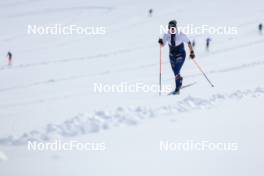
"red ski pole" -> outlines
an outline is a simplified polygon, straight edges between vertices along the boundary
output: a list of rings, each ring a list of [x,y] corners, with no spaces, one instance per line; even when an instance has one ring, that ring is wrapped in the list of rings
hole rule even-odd
[[[197,67],[207,80],[209,84],[213,87],[214,87],[214,86],[205,73],[198,63],[193,59],[191,59]]]
[[[161,97],[162,84],[161,86],[162,82],[161,84],[162,78],[161,80],[162,70],[162,46],[160,46],[160,63],[159,76],[159,94]]]

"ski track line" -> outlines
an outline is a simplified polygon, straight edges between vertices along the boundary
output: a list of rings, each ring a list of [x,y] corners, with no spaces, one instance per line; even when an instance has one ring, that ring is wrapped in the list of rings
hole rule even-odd
[[[214,51],[210,51],[210,54],[208,55],[203,54],[205,55],[201,57],[207,57],[211,56],[221,53],[230,52],[228,51],[233,51],[235,49],[242,49],[248,47],[252,47],[252,46],[264,43],[264,39],[262,39],[258,40],[252,41],[245,43],[234,46],[226,48],[220,49]]]
[[[139,46],[138,47],[121,49],[115,51],[111,51],[107,53],[98,54],[90,56],[76,57],[72,58],[60,59],[56,59],[53,61],[46,61],[42,62],[25,64],[15,65],[11,67],[5,66],[0,67],[0,71],[3,70],[8,70],[25,68],[32,67],[40,66],[44,66],[52,64],[63,63],[72,62],[90,60],[88,61],[94,60],[100,58],[105,58],[118,55],[120,54],[124,54],[133,52],[135,50],[142,50],[146,48],[147,47]]]
[[[150,20],[145,20],[143,21],[141,20],[137,23],[133,23],[134,26],[139,26],[139,24],[144,24],[150,22]],[[67,45],[68,42],[69,44],[69,41],[65,42],[61,42],[58,44],[53,45],[52,47],[59,46],[63,46]],[[50,44],[48,45],[44,46],[46,47],[42,46],[44,47],[35,48],[34,51],[36,51],[36,48],[38,50],[46,48],[50,48]],[[84,39],[82,38],[77,39],[71,40],[70,43],[75,42],[82,40]],[[110,11],[115,8],[113,7],[108,7],[109,8],[109,12]],[[86,11],[81,11],[80,15],[81,14]],[[75,21],[73,20],[69,20],[73,22]],[[115,31],[111,32],[114,33],[115,33]],[[106,8],[107,8],[107,7],[103,7]],[[74,16],[73,19],[75,18]],[[32,50],[31,48],[30,51]],[[1,39],[0,41],[1,43]],[[26,51],[28,51],[27,49]]]
[[[254,67],[263,66],[264,64],[264,60],[258,60],[260,61],[249,62],[251,63],[246,63],[236,66],[234,66],[226,68],[216,70],[212,70],[206,72],[210,74],[224,73],[238,70],[250,68]],[[184,76],[186,78],[191,78],[196,77],[201,75],[203,73],[198,73],[200,74],[192,74]],[[172,77],[172,78],[167,79],[164,81],[168,81],[176,79]]]
[[[150,47],[148,46],[146,47],[140,46],[138,47],[123,49],[118,50],[107,53],[104,53],[91,56],[86,56],[73,58],[59,59],[53,61],[49,61],[37,63],[29,64],[22,64],[17,66],[7,67],[9,66],[4,66],[0,67],[0,71],[8,70],[25,68],[32,67],[48,65],[52,64],[63,63],[81,61],[88,60],[92,60],[100,58],[105,58],[113,56],[120,54],[124,54],[133,52],[135,50],[142,50]],[[233,49],[241,49],[247,47],[249,47],[260,44],[264,42],[264,39],[260,39],[262,40],[258,40],[252,41],[234,46],[232,47],[215,50],[205,54],[205,53],[200,54],[199,57],[204,58],[209,57],[214,55],[219,54],[226,52],[233,51]],[[143,67],[147,66],[152,67],[158,65],[156,64],[148,64],[150,65],[146,65]],[[164,62],[164,65],[168,64],[170,62]],[[150,46],[153,47],[154,45]]]
[[[35,82],[29,84],[13,86],[13,87],[2,88],[0,89],[0,93],[10,91],[21,89],[29,88],[42,85],[45,85],[57,83],[65,81],[69,81],[79,79],[84,79],[88,77],[100,76],[112,73],[114,73],[109,71],[105,71],[103,72],[94,74],[84,75],[76,75],[68,77],[55,79],[51,79],[43,81]],[[264,65],[264,61],[262,60],[258,60],[260,61],[256,61],[248,63],[221,69],[208,71],[208,73],[213,74],[229,72],[244,69],[254,67],[262,66]],[[125,72],[130,71],[136,69],[134,68],[127,68],[123,69],[120,69],[114,72]],[[197,73],[199,74],[186,75],[185,78],[191,78],[196,77],[201,75],[201,73]],[[135,68],[140,69],[145,69],[153,66],[154,64],[150,65],[148,65],[137,67]],[[170,78],[168,79],[164,80],[167,81],[174,79],[175,78]]]
[[[35,3],[40,1],[38,0],[22,0],[20,1],[10,2],[6,1],[9,3],[2,3],[0,4],[1,8],[6,8],[10,7],[15,8],[13,7],[27,5],[31,3]]]
[[[94,9],[92,8],[99,9],[105,9],[112,10],[113,8],[114,7],[98,6],[81,6],[79,7],[70,7],[71,8],[89,8],[87,7]],[[249,24],[253,25],[254,22],[255,24],[255,22],[260,20],[255,20],[260,18],[254,18],[254,21],[252,20],[248,22],[237,25],[239,26],[237,27],[241,27],[247,24]],[[31,0],[28,0],[24,1],[19,1],[11,4],[15,5],[19,5],[21,3],[23,5],[28,2],[33,2],[33,1]],[[146,20],[142,21],[137,23],[145,23],[149,22],[149,20]],[[10,40],[8,39],[3,39],[6,40]],[[69,7],[65,7],[65,8],[69,8]],[[200,36],[196,36],[196,38],[198,37]],[[134,25],[137,24],[136,22]],[[2,42],[1,39],[0,42]],[[34,1],[34,2],[34,3],[36,2]],[[78,40],[80,40],[79,38]],[[1,71],[1,67],[0,69]]]
[[[19,107],[23,107],[33,105],[44,103],[57,101],[62,100],[64,100],[72,98],[88,96],[88,95],[83,93],[80,93],[76,94],[70,94],[58,96],[54,96],[50,97],[40,98],[28,100],[24,100],[19,102],[14,103],[0,104],[0,109],[13,108]]]
[[[92,133],[96,133],[105,130],[117,127],[124,126],[134,126],[139,124],[143,121],[168,115],[168,116],[180,113],[186,113],[195,110],[204,109],[208,109],[212,108],[218,104],[223,103],[227,101],[239,101],[246,98],[257,98],[264,95],[264,87],[258,87],[254,89],[241,90],[237,90],[230,93],[213,94],[207,98],[188,96],[172,104],[166,105],[161,106],[157,108],[145,107],[146,106],[126,107],[118,107],[112,111],[100,110],[95,111],[91,113],[87,113],[79,114],[72,118],[67,120],[60,124],[48,124],[42,129],[32,130],[32,131],[23,133],[21,136],[16,137],[12,135],[5,137],[0,138],[0,145],[10,145],[14,146],[21,145],[26,145],[28,141],[34,141],[45,142],[53,140],[59,137],[73,137],[85,135]]]
[[[78,6],[74,7],[70,7],[56,8],[51,8],[41,9],[30,11],[25,12],[17,13],[10,15],[4,16],[4,18],[18,18],[28,16],[44,15],[49,14],[59,13],[71,11],[76,12],[74,11],[85,10],[93,10],[108,11],[112,11],[113,9],[113,7],[107,6]]]

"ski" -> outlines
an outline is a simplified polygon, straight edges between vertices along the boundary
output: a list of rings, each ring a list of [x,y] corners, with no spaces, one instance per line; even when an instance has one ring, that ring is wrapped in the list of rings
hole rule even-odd
[[[180,88],[180,90],[194,85],[197,83],[195,82],[192,83],[184,85]],[[175,91],[170,91],[172,92],[168,93],[168,97],[170,95],[177,95],[180,93],[175,93]]]

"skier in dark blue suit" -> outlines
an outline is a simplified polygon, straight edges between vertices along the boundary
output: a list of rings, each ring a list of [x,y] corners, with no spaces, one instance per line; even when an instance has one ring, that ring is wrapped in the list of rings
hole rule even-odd
[[[182,85],[183,78],[180,74],[180,72],[185,60],[186,54],[184,46],[184,43],[187,43],[190,51],[190,58],[194,60],[195,56],[191,42],[185,34],[177,30],[177,24],[176,20],[173,20],[169,22],[168,27],[168,32],[164,34],[162,39],[160,38],[158,42],[162,46],[164,46],[167,42],[169,46],[169,51],[170,63],[175,76],[175,80],[176,86],[175,90],[172,94],[179,94],[180,89]]]

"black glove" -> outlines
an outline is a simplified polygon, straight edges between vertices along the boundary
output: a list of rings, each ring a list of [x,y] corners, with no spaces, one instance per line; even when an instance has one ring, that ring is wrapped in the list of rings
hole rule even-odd
[[[194,51],[191,51],[190,54],[190,58],[192,59],[196,58],[195,57]]]
[[[158,43],[162,45],[164,45],[163,40],[160,38],[159,37]]]

